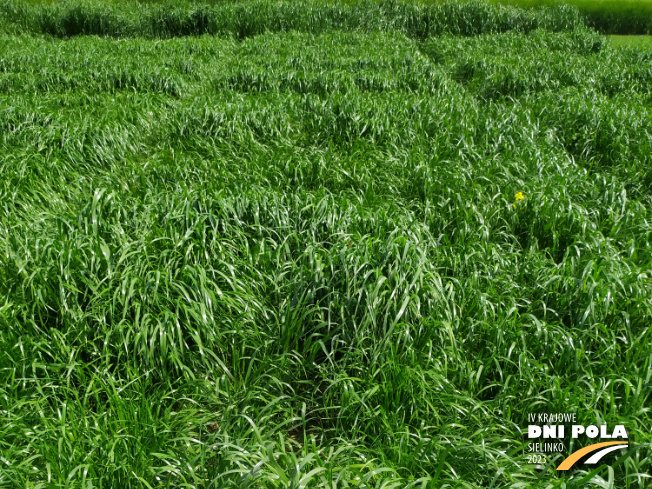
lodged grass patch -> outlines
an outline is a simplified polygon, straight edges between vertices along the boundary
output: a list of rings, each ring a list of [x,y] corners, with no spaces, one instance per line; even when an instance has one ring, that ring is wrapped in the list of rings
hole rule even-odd
[[[210,6],[269,18],[273,22],[226,32],[164,26],[136,32],[163,11],[151,5],[129,17],[115,6],[29,6],[4,2],[2,11],[13,19],[0,42],[0,487],[585,487],[644,487],[650,470],[651,319],[652,315],[650,53],[616,48],[582,25],[574,9],[531,11],[473,4],[445,7],[456,13],[430,30],[426,7],[394,3],[356,4],[331,10],[271,2],[261,12],[248,4]],[[527,461],[525,429],[529,412],[576,412],[580,422],[624,424],[636,449],[612,465],[555,473],[562,456],[553,454],[541,471]],[[180,6],[169,9],[184,20],[202,11]],[[108,11],[95,25],[87,12]]]

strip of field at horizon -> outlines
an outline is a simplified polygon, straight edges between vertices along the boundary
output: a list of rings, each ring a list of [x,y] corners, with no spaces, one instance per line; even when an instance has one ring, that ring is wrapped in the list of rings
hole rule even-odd
[[[520,7],[531,8],[560,5],[565,3],[577,7],[585,17],[588,25],[604,34],[619,35],[652,35],[652,0],[599,0],[595,1],[581,0],[485,0],[489,3]],[[135,2],[131,0],[104,0],[98,4],[124,5],[132,3],[151,4],[170,4],[169,0],[142,0]],[[637,46],[641,46],[641,40],[631,39],[619,39],[616,44],[629,45],[634,42]],[[214,4],[223,4],[224,2],[217,0],[199,0],[180,3]],[[57,4],[56,0],[24,0],[28,4]],[[442,3],[446,0],[415,0],[416,3],[427,4]],[[343,4],[354,4],[357,0],[337,0]],[[322,0],[315,0],[315,4],[329,3]],[[99,2],[90,2],[91,6]],[[176,6],[180,2],[174,2]],[[236,0],[234,3],[241,3]]]
[[[623,47],[628,47],[642,49],[652,49],[652,36],[648,35],[613,35],[608,37],[614,46]]]
[[[582,0],[570,0],[565,3],[575,6],[584,12],[600,12],[616,14],[626,12],[643,17],[652,18],[652,0],[625,0],[621,1],[605,0],[596,0],[592,1]],[[647,49],[652,49],[652,36],[648,35],[614,35],[608,36],[614,46],[625,47],[633,47]],[[495,3],[525,7],[533,7],[554,5],[560,3],[558,0],[489,0]]]
[[[624,0],[620,1],[608,0],[598,0],[594,1],[580,0],[569,0],[565,1],[557,0],[485,0],[489,3],[526,7],[554,6],[564,3],[575,6],[582,10],[632,11],[647,14],[652,13],[652,0]],[[58,3],[57,0],[24,0],[25,3],[38,4],[49,4]],[[101,4],[116,4],[131,3],[131,0],[103,0]],[[441,3],[445,0],[418,0],[418,3],[428,4]],[[202,3],[206,4],[225,3],[220,0],[203,0],[193,3]],[[141,0],[137,3],[166,3],[166,0]],[[344,3],[348,4],[355,3],[355,0],[340,0],[340,3]],[[314,3],[320,3],[320,0],[318,0]]]

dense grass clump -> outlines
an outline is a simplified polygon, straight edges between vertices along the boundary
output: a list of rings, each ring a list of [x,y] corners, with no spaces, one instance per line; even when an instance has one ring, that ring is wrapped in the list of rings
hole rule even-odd
[[[123,4],[22,4],[3,1],[0,60],[0,487],[383,487],[647,487],[650,468],[652,369],[652,160],[650,52],[615,48],[583,24],[576,10],[562,7],[535,12],[473,3],[429,7],[390,2],[338,6],[294,3],[221,3],[205,6],[140,5],[132,16]],[[567,474],[553,470],[564,456],[552,453],[540,469],[528,463],[524,436],[529,412],[577,412],[579,422],[627,426],[632,451],[593,469],[581,464]]]

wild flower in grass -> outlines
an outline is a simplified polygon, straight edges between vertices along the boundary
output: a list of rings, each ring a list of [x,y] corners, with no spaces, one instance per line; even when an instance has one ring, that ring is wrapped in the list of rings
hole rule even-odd
[[[513,208],[517,208],[516,207],[519,201],[524,199],[524,195],[523,192],[519,192],[515,194],[515,201],[513,205]]]

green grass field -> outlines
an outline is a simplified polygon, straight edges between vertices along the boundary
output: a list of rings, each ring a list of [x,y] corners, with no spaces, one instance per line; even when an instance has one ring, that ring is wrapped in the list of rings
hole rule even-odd
[[[578,7],[587,20],[587,24],[605,33],[625,35],[652,35],[652,0],[570,0],[565,3]],[[490,0],[503,4],[530,7],[545,5],[554,5],[563,3],[559,0]]]
[[[619,36],[610,36],[610,40],[614,46],[639,48],[644,49],[648,49],[652,48],[652,36]]]
[[[560,6],[531,11],[476,2],[431,6],[394,2],[339,4],[261,2],[190,5],[30,4],[0,1],[0,488],[410,488],[651,488],[652,300],[652,54],[646,49],[620,49],[589,28],[577,9]],[[554,470],[567,454],[548,453],[538,469],[527,456],[528,414],[575,412],[580,423],[626,426],[631,450],[595,466],[579,464],[567,473]],[[574,441],[573,450],[593,442],[586,437]]]
[[[194,13],[211,24],[211,12],[219,17],[217,24],[223,23],[225,17],[232,19],[234,15],[249,10],[245,2],[234,0],[202,0],[190,2],[186,0],[177,1],[165,0],[139,0],[137,4],[132,0],[93,0],[89,2],[48,0],[1,0],[0,5],[0,22],[4,14],[9,14],[9,25],[18,20],[22,30],[29,29],[51,33],[54,26],[65,29],[69,25],[78,26],[80,19],[85,18],[94,28],[86,33],[115,35],[131,24],[132,29],[126,31],[133,32],[132,14],[149,21],[138,26],[137,32],[147,34],[152,31],[152,24],[160,23],[154,30],[160,30],[162,24],[174,23],[189,12],[200,10],[201,14]],[[588,26],[604,34],[617,35],[652,35],[652,0],[472,0],[477,3],[513,6],[530,9],[553,8],[569,5],[578,10]],[[308,9],[316,7],[331,21],[337,24],[338,16],[327,13],[330,0],[310,0]],[[443,0],[397,0],[400,2],[432,7],[440,6],[450,2]],[[275,24],[282,18],[286,24],[295,24],[295,19],[277,15],[264,19]],[[366,15],[354,16],[350,25],[371,26],[365,23]],[[349,8],[356,5],[357,0],[338,0],[336,7]],[[154,20],[150,17],[153,5],[157,9],[164,6],[164,13]],[[479,23],[486,22],[488,17],[475,17]],[[281,11],[292,9],[291,4],[297,2],[284,2],[287,7]],[[300,18],[305,16],[305,12],[294,11]],[[266,3],[266,8],[273,4],[273,0],[256,4]],[[435,17],[448,17],[449,11]],[[318,25],[323,21],[323,17],[316,20]],[[200,31],[205,27],[200,21]],[[431,22],[434,18],[426,14]],[[308,28],[315,29],[314,24]],[[177,13],[172,16],[170,11]],[[184,34],[182,29],[178,34]]]

